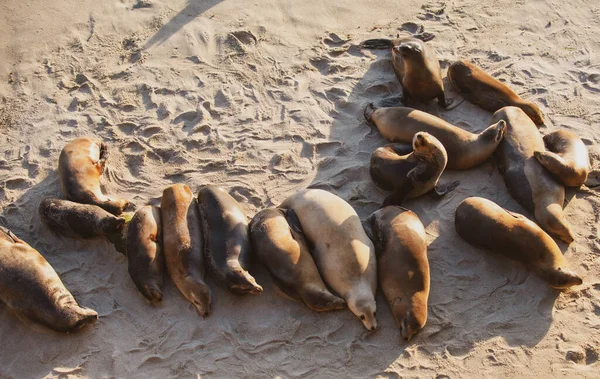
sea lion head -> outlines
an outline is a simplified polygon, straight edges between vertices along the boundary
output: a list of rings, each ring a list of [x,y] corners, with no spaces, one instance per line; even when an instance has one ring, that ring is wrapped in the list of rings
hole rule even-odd
[[[182,291],[181,291],[188,300],[195,306],[199,313],[203,317],[207,317],[210,315],[211,297],[210,289],[206,284],[198,282],[188,277],[183,280]]]
[[[446,150],[441,142],[432,135],[426,132],[418,132],[413,137],[412,145],[413,147],[413,151],[417,158],[423,160],[440,162],[444,162],[444,166],[448,159]]]
[[[408,41],[402,43],[399,45],[394,47],[394,52],[401,55],[404,58],[411,58],[417,56],[423,56],[423,49],[420,43],[416,41]]]
[[[360,319],[363,324],[368,330],[373,331],[377,329],[376,310],[376,305],[375,301],[372,297],[370,298],[363,298],[357,299],[353,297],[347,299],[347,305],[350,310]]]
[[[248,272],[240,268],[240,269],[231,272],[227,275],[227,279],[228,286],[231,291],[236,294],[260,294],[263,292],[263,288],[256,281]]]
[[[487,128],[480,134],[480,138],[486,141],[495,141],[496,145],[500,143],[506,131],[507,125],[504,120],[501,120],[496,123],[491,125]]]
[[[571,270],[562,267],[558,267],[557,269],[552,271],[545,275],[545,279],[549,282],[552,287],[556,289],[566,289],[576,285],[581,285],[583,282],[582,278]]]
[[[427,319],[427,304],[419,301],[419,296],[414,296],[411,298],[397,298],[391,303],[391,307],[393,315],[396,320],[402,336],[405,340],[410,341],[414,335],[420,332],[423,328]],[[421,308],[421,311],[416,310]]]

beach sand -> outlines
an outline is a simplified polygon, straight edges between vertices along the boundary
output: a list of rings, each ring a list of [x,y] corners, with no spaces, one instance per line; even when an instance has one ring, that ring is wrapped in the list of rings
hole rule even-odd
[[[98,310],[99,322],[82,332],[64,336],[22,321],[0,303],[0,378],[330,377],[440,378],[557,377],[598,378],[600,367],[600,263],[598,233],[600,198],[595,192],[567,190],[565,213],[577,236],[572,245],[559,244],[575,271],[584,277],[584,284],[561,294],[517,264],[475,248],[460,239],[454,231],[454,210],[466,196],[484,196],[511,210],[525,212],[509,195],[493,161],[468,171],[446,171],[440,182],[459,180],[461,186],[440,200],[427,195],[404,204],[419,215],[427,231],[431,277],[429,318],[423,331],[409,343],[402,340],[382,293],[377,293],[379,331],[370,335],[349,310],[319,314],[278,294],[266,270],[257,264],[250,269],[265,290],[261,296],[234,296],[209,281],[213,295],[212,314],[203,320],[167,278],[162,305],[152,306],[140,295],[128,274],[126,258],[104,240],[83,241],[57,236],[40,223],[36,207],[43,196],[61,194],[56,165],[62,146],[78,136],[96,135],[112,149],[104,179],[106,191],[130,199],[138,205],[159,203],[163,188],[173,183],[186,183],[194,190],[208,182],[225,187],[241,204],[250,219],[261,208],[277,205],[296,190],[310,186],[329,190],[348,201],[363,219],[378,208],[386,194],[374,186],[367,170],[371,152],[387,142],[361,116],[367,103],[399,95],[401,88],[392,71],[389,51],[364,51],[357,47],[364,39],[395,36],[402,28],[414,31],[420,26],[437,36],[429,43],[438,54],[444,75],[450,63],[466,57],[540,106],[547,119],[542,134],[563,127],[577,132],[587,144],[594,170],[600,167],[600,4],[593,0],[540,1],[393,1],[187,0],[55,1],[3,0],[0,13],[0,222],[40,251],[54,267],[80,304]],[[472,132],[487,127],[492,114],[466,102],[448,111],[433,102],[421,108]],[[447,99],[460,99],[446,82]]]

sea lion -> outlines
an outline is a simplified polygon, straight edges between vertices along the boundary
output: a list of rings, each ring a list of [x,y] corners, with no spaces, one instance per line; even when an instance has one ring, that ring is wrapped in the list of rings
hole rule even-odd
[[[164,265],[164,258],[162,248],[162,232],[161,211],[159,207],[147,205],[137,211],[127,227],[126,236],[126,251],[128,262],[128,269],[130,276],[143,296],[152,302],[158,301],[162,301],[162,292]]]
[[[526,209],[534,214],[535,218],[542,228],[567,243],[573,242],[574,236],[563,214],[563,207],[565,192],[564,186],[556,181],[549,172],[545,170],[534,157],[534,151],[545,151],[543,139],[533,121],[519,108],[515,107],[505,107],[494,113],[491,123],[505,121],[507,125],[507,131],[496,152],[496,160],[499,170],[503,177],[509,192],[514,199]]]
[[[388,302],[394,317],[403,337],[408,341],[424,327],[427,319],[427,308],[430,285],[430,273],[427,255],[427,243],[424,227],[416,214],[404,208],[395,206],[389,206],[380,209],[368,217],[363,223],[365,230],[374,243],[377,256],[377,260],[379,284]]]
[[[284,210],[273,208],[261,210],[255,215],[250,224],[250,234],[254,253],[265,266],[278,287],[287,295],[303,302],[311,309],[319,312],[335,310],[346,308],[346,304],[343,299],[331,293],[324,284],[309,250],[306,239],[301,231],[301,226],[296,223],[291,228],[286,218]]]
[[[222,188],[212,185],[206,185],[199,190],[198,196],[201,224],[203,229],[204,251],[205,260],[210,274],[216,283],[236,294],[260,294],[264,290],[247,271],[251,250],[247,218],[237,201]]]
[[[19,315],[48,327],[56,331],[65,333],[72,332],[94,323],[98,317],[97,311],[87,308],[81,307],[64,285],[56,272],[41,254],[24,241],[20,239],[9,230],[0,226],[0,300]]]
[[[455,214],[455,228],[458,235],[470,244],[481,247],[519,262],[545,280],[554,288],[563,289],[582,284],[582,278],[567,268],[567,262],[554,240],[535,223],[524,216],[514,212],[510,212],[489,200],[477,197],[471,197],[464,200],[457,208]]]
[[[365,118],[370,122],[374,123],[381,134],[390,142],[410,143],[417,132],[427,132],[439,140],[447,151],[448,158],[447,169],[470,169],[483,163],[493,154],[503,137],[506,126],[504,121],[499,121],[478,134],[471,133],[428,113],[405,107],[392,107],[376,109],[373,104],[369,104],[365,110]]]
[[[574,133],[563,129],[548,134],[543,137],[544,144],[548,151],[534,151],[534,156],[553,176],[557,180],[565,186],[574,187],[579,187],[584,184],[588,177],[590,166],[589,157],[587,148],[581,139]]]
[[[445,108],[449,105],[445,98],[444,89],[440,66],[439,62],[434,50],[427,46],[422,40],[408,36],[404,36],[393,40],[385,39],[373,39],[364,41],[360,45],[361,48],[373,49],[392,49],[392,61],[394,72],[402,87],[403,95],[403,103],[407,105],[413,102],[426,103],[437,97],[439,105]]]
[[[308,241],[313,248],[311,252],[319,271],[327,285],[331,288],[345,300],[348,307],[362,322],[369,331],[377,329],[375,293],[377,286],[377,271],[375,253],[373,244],[364,231],[361,222],[353,208],[345,201],[332,193],[318,189],[305,189],[297,192],[286,199],[280,206],[288,212],[288,218],[296,217]]]
[[[38,210],[41,220],[51,229],[56,232],[71,237],[78,237],[87,239],[98,237],[107,237],[112,234],[116,234],[121,232],[126,222],[125,218],[116,216],[95,205],[87,204],[81,204],[66,200],[49,197],[42,200],[39,205]]]
[[[465,60],[461,60],[453,63],[449,68],[447,74],[449,80],[452,86],[464,97],[471,102],[486,110],[494,112],[506,106],[515,106],[521,108],[532,120],[536,125],[540,125],[544,124],[544,118],[538,106],[532,102],[523,99],[505,84],[494,78],[475,65]]]
[[[108,155],[108,146],[99,140],[94,138],[77,138],[65,146],[60,154],[58,171],[62,190],[67,199],[73,201],[80,203],[96,205],[115,215],[120,215],[129,204],[128,200],[116,200],[108,197],[102,193],[100,185],[100,178],[105,168]]]
[[[425,132],[419,132],[414,135],[412,143],[412,151],[404,155],[405,144],[389,144],[375,150],[371,157],[370,164],[370,175],[374,182],[383,189],[394,191],[383,201],[383,206],[392,205],[399,205],[406,199],[414,198],[435,189],[437,195],[442,196],[454,189],[460,183],[456,182],[449,185],[437,187],[438,180],[446,166],[448,158],[444,146],[433,136]]]
[[[188,186],[181,184],[174,184],[163,191],[161,202],[163,249],[167,270],[172,280],[180,291],[197,309],[201,316],[206,317],[210,314],[211,296],[210,288],[206,284],[204,280],[205,272],[205,265],[203,253],[203,238],[197,202]]]

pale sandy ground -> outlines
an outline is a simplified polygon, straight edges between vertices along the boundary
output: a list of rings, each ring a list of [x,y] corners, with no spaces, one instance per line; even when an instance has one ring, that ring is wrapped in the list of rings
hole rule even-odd
[[[98,310],[98,324],[76,335],[62,335],[26,325],[0,304],[0,378],[57,377],[334,377],[571,377],[600,377],[600,317],[599,198],[569,189],[565,212],[577,235],[576,243],[562,248],[575,270],[586,279],[583,285],[565,293],[557,292],[519,266],[471,247],[457,237],[453,227],[454,209],[466,196],[485,196],[515,211],[524,212],[509,195],[492,161],[467,172],[445,172],[441,181],[460,180],[462,185],[440,201],[426,196],[406,204],[422,219],[428,233],[431,270],[430,318],[424,330],[409,345],[402,341],[383,297],[378,295],[379,332],[370,336],[348,310],[321,315],[276,294],[272,281],[261,267],[251,269],[266,291],[259,297],[236,297],[212,285],[214,298],[212,315],[204,321],[168,280],[163,305],[152,307],[140,296],[129,277],[125,258],[104,241],[78,241],[53,235],[40,224],[36,209],[41,196],[60,193],[56,170],[59,152],[66,142],[78,136],[98,135],[112,147],[106,187],[138,203],[157,202],[164,186],[183,181],[195,190],[200,184],[215,183],[226,187],[251,217],[259,209],[277,204],[293,191],[310,185],[330,190],[350,202],[364,219],[385,197],[371,182],[367,166],[371,152],[386,141],[361,118],[365,104],[399,94],[400,88],[392,72],[388,52],[361,52],[356,46],[363,39],[395,35],[404,22],[418,23],[437,36],[430,44],[437,50],[444,72],[452,61],[466,56],[540,105],[548,120],[542,132],[564,127],[577,131],[588,144],[593,166],[600,166],[600,63],[600,4],[595,1],[433,1],[423,6],[416,1],[150,0],[149,7],[135,7],[137,0],[68,0],[60,1],[6,0],[0,1],[0,221],[43,253],[81,304]],[[432,102],[425,109],[471,131],[487,127],[491,115],[468,103],[446,112]]]

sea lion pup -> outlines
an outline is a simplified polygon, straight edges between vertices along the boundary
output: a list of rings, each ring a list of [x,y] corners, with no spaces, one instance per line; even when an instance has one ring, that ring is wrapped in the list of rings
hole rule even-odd
[[[128,260],[128,269],[130,276],[136,285],[141,294],[151,302],[162,301],[162,292],[164,265],[164,258],[162,248],[162,234],[161,211],[159,207],[147,205],[137,211],[127,227],[126,236],[126,252]]]
[[[444,146],[433,136],[425,132],[419,132],[414,135],[412,143],[412,152],[403,155],[405,145],[399,144],[389,144],[375,150],[371,157],[370,164],[370,175],[374,182],[383,189],[394,191],[383,201],[383,206],[392,205],[399,205],[406,199],[417,197],[435,189],[437,195],[442,196],[453,190],[460,183],[456,182],[445,186],[437,186],[438,180],[446,166],[448,158]]]
[[[343,299],[332,294],[325,285],[311,255],[304,236],[301,231],[301,226],[296,222],[292,228],[287,222],[284,210],[273,208],[261,210],[255,215],[250,224],[250,234],[254,253],[265,266],[276,284],[284,293],[293,298],[304,302],[310,309],[321,312],[346,308],[346,304]]]
[[[447,74],[449,80],[452,86],[464,97],[471,102],[488,111],[494,112],[506,106],[515,106],[521,108],[532,120],[538,126],[544,124],[543,116],[537,105],[532,102],[523,99],[505,84],[496,79],[475,65],[465,60],[460,60],[452,64],[449,68]]]
[[[73,201],[80,203],[96,205],[115,215],[120,215],[129,204],[128,200],[116,200],[108,197],[102,193],[100,185],[100,177],[104,170],[108,156],[108,146],[96,138],[77,138],[64,147],[59,157],[59,164],[58,171],[62,190],[67,199]]]
[[[457,208],[455,214],[455,228],[458,235],[470,244],[481,247],[520,262],[550,284],[554,288],[563,289],[582,284],[582,279],[576,274],[567,268],[567,262],[554,240],[535,223],[524,216],[516,213],[510,212],[489,200],[477,197],[471,197],[464,200]]]
[[[217,284],[236,294],[260,294],[264,290],[247,271],[251,252],[248,223],[246,216],[237,201],[222,188],[212,185],[202,187],[199,191],[198,196],[201,224],[203,229],[204,249],[204,255],[209,272]]]
[[[443,82],[439,62],[434,50],[429,47],[421,40],[413,37],[405,36],[394,40],[384,39],[373,39],[364,41],[360,45],[361,48],[373,49],[392,49],[392,61],[394,72],[402,87],[404,104],[410,104],[413,102],[426,103],[437,97],[439,105],[445,108],[449,105],[445,98]]]
[[[320,273],[327,285],[344,299],[348,307],[362,322],[369,331],[377,329],[375,293],[377,286],[377,272],[374,246],[364,231],[358,216],[352,207],[345,201],[332,193],[318,189],[305,189],[297,192],[289,197],[281,204],[280,208],[286,209],[288,219],[297,217],[305,235],[312,248],[311,252]]]
[[[589,157],[587,148],[581,139],[574,133],[563,129],[545,135],[543,139],[545,146],[549,151],[534,151],[534,156],[553,176],[557,180],[565,186],[574,187],[580,187],[587,179],[590,167]]]
[[[503,120],[507,123],[507,131],[496,152],[496,161],[511,196],[523,207],[534,214],[535,218],[542,228],[567,243],[573,242],[574,236],[563,214],[563,207],[565,192],[564,186],[556,181],[552,176],[534,157],[534,151],[545,151],[544,143],[540,134],[534,123],[519,107],[505,107],[494,113],[491,123],[496,123]]]
[[[439,140],[447,151],[448,158],[447,169],[470,169],[483,163],[493,154],[503,137],[506,126],[504,121],[499,121],[478,134],[471,133],[428,113],[405,107],[376,108],[372,103],[367,106],[364,114],[367,121],[374,123],[381,134],[390,142],[411,143],[414,136],[417,132],[427,132]]]
[[[19,315],[48,327],[56,331],[65,333],[72,332],[94,323],[98,317],[96,311],[88,308],[81,307],[64,285],[56,272],[41,254],[24,241],[20,239],[9,230],[0,226],[0,300]]]
[[[403,337],[408,341],[424,327],[427,319],[427,308],[430,285],[430,273],[427,255],[427,243],[424,227],[416,214],[404,208],[395,206],[390,206],[380,209],[368,217],[363,223],[365,230],[374,243],[376,249],[379,284],[388,302],[394,317]]]
[[[116,216],[95,205],[77,203],[66,200],[62,200],[55,198],[49,197],[43,199],[40,203],[38,210],[41,220],[52,230],[60,234],[72,237],[89,238],[104,237],[121,232],[126,222],[125,218]]]
[[[163,191],[161,202],[163,249],[167,270],[172,280],[180,291],[197,309],[201,316],[206,317],[210,314],[211,296],[210,290],[204,281],[205,271],[205,265],[203,253],[203,238],[197,202],[188,186],[181,184],[174,184]]]

